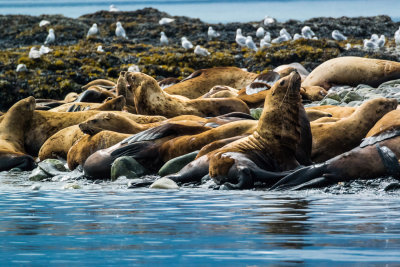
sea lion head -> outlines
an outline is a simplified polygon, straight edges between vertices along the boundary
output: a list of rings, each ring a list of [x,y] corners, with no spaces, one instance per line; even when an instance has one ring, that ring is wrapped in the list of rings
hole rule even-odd
[[[112,110],[121,111],[124,107],[126,103],[125,97],[121,95],[119,96],[114,98],[110,97],[106,99],[99,109],[100,110]]]
[[[91,135],[94,135],[104,130],[109,130],[118,131],[118,129],[120,121],[118,118],[118,116],[112,113],[108,112],[104,113],[100,113],[79,124],[79,127],[83,133]]]

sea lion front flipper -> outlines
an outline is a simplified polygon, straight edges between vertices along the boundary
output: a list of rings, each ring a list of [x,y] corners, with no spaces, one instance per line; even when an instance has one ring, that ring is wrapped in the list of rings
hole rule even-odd
[[[238,182],[239,183],[235,184],[227,182],[223,184],[220,188],[220,190],[229,190],[246,189],[250,189],[254,187],[254,182],[251,170],[248,168],[243,168],[239,170],[238,171],[238,178],[237,176]]]
[[[394,152],[386,146],[380,146],[379,144],[375,144],[378,151],[380,157],[386,169],[388,174],[392,176],[396,179],[399,180],[400,176],[400,166],[399,161]]]

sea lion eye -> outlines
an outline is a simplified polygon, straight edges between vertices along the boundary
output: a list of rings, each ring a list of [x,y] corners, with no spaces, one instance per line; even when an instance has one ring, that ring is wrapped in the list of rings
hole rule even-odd
[[[280,83],[281,87],[282,86],[285,84],[285,80],[282,80]]]

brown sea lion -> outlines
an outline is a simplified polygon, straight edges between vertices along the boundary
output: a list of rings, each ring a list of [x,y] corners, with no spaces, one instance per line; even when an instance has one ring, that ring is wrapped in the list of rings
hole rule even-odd
[[[35,111],[32,118],[29,123],[29,124],[25,129],[25,147],[27,152],[31,155],[37,155],[44,142],[51,136],[60,130],[70,126],[78,124],[99,113],[106,112],[104,111],[92,111],[73,112],[59,112],[39,111]],[[112,111],[112,112],[126,117],[139,123],[150,123],[165,120],[165,117],[159,116],[151,116],[137,115],[119,111]]]
[[[349,116],[354,113],[354,112],[356,109],[356,107],[339,106],[331,105],[323,105],[319,106],[307,107],[306,110],[307,113],[312,110],[314,110],[328,113],[332,115],[332,117],[337,118],[344,118]]]
[[[328,113],[329,112],[319,111],[320,110],[306,108],[306,110],[307,116],[310,122],[314,121],[321,118],[332,117],[332,114]]]
[[[214,141],[202,147],[196,157],[196,159],[213,151],[217,149],[221,148],[226,145],[240,139],[249,135],[250,134],[243,134],[245,135],[240,135],[232,137]]]
[[[121,111],[124,107],[126,102],[124,97],[123,96],[119,96],[115,98],[106,99],[104,103],[90,103],[86,102],[72,103],[67,103],[51,109],[48,111],[57,112],[73,112],[87,110],[109,111]]]
[[[158,81],[158,83],[161,89],[163,89],[163,90],[171,86],[180,82],[181,80],[177,78],[171,77],[167,77],[169,78],[166,78],[160,81]]]
[[[238,140],[199,158],[185,166],[181,171],[175,174],[166,177],[181,183],[200,180],[203,176],[209,174],[217,184],[223,184],[225,188],[233,189],[248,188],[254,187],[254,182],[261,182],[271,185],[287,174],[285,171],[295,168],[299,165],[295,155],[297,146],[300,142],[301,129],[300,122],[300,110],[303,110],[304,117],[306,118],[304,109],[301,103],[300,90],[300,75],[296,72],[291,73],[274,84],[266,98],[264,108],[256,129],[251,135]],[[311,143],[308,143],[308,151],[311,147]]]
[[[328,93],[323,87],[319,86],[310,86],[302,88],[301,94],[303,99],[313,101],[319,101],[323,99]]]
[[[276,183],[272,188],[277,190],[288,189],[304,189],[328,186],[339,182],[355,180],[356,179],[369,179],[390,176],[400,180],[400,167],[399,163],[400,151],[400,128],[394,130],[386,131],[374,136],[365,139],[361,145],[349,151],[337,156],[323,163],[305,167],[293,171],[288,175]]]
[[[24,148],[24,133],[30,119],[32,118],[35,107],[35,100],[32,96],[16,102],[2,117],[2,121],[0,123],[0,171],[10,170],[17,167],[23,170],[31,170],[34,165],[34,159],[27,154]]]
[[[334,85],[345,85],[356,86],[362,83],[375,87],[386,81],[400,78],[400,63],[393,61],[356,57],[340,57],[331,59],[323,63],[313,70],[307,77],[302,84],[302,87],[320,86],[327,90],[329,90]]]
[[[109,89],[115,87],[116,85],[115,83],[109,80],[103,79],[96,79],[81,87],[85,90],[91,87],[96,86],[103,87]]]
[[[348,151],[360,144],[361,140],[381,117],[390,111],[396,109],[397,105],[397,99],[377,98],[368,101],[364,103],[351,115],[336,122],[318,123],[315,121],[311,123],[311,129],[313,138],[312,153],[312,160],[316,162],[322,162]]]
[[[217,85],[228,86],[238,89],[245,87],[257,76],[257,74],[245,71],[239,68],[235,67],[214,67],[216,68],[203,69],[196,71],[186,78],[180,82],[163,90],[167,93],[173,95],[179,95],[184,96],[190,99],[194,99],[200,97],[208,92],[213,87]]]
[[[400,110],[396,108],[396,110],[391,111],[382,117],[369,131],[366,136],[367,138],[373,136],[378,135],[382,132],[396,130],[394,129],[400,128]]]
[[[289,74],[295,68],[300,75],[303,82],[304,80],[310,73],[304,66],[297,62],[293,62],[293,63],[281,65],[272,70],[278,73],[283,77]]]
[[[64,101],[67,103],[75,101],[79,96],[78,93],[74,92],[71,92],[69,93],[65,96]]]
[[[222,97],[236,97],[238,94],[239,90],[233,88],[228,86],[222,86],[218,85],[211,88],[210,91],[200,97],[203,98]],[[222,94],[224,95],[219,95]]]
[[[121,72],[117,85],[118,95],[124,95],[129,103],[133,102],[138,114],[155,114],[165,116],[169,118],[185,114],[206,117],[216,116],[232,112],[240,112],[249,113],[249,110],[246,104],[241,100],[232,98],[224,99],[186,99],[182,96],[176,96],[170,95],[162,91],[155,79],[145,74],[141,73]]]

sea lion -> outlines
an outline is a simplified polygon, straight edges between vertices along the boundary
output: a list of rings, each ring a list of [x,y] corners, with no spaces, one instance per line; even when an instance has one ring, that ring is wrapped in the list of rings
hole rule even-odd
[[[190,99],[194,99],[200,97],[208,92],[213,87],[217,85],[225,86],[229,86],[233,88],[238,89],[245,87],[257,76],[257,74],[245,71],[239,68],[235,67],[216,67],[214,68],[197,70],[180,82],[176,84],[164,89],[164,93],[165,92],[172,95],[180,95],[186,97]]]
[[[344,118],[349,116],[354,113],[354,112],[356,109],[356,107],[341,106],[329,105],[323,105],[319,106],[307,107],[306,110],[307,113],[312,110],[315,110],[328,113],[332,116],[330,117],[339,118]]]
[[[165,163],[160,156],[160,145],[169,140],[181,135],[190,134],[196,134],[210,129],[210,127],[200,125],[196,122],[188,121],[172,121],[153,128],[152,128],[134,135],[130,136],[122,141],[106,149],[100,148],[98,144],[88,145],[83,142],[83,145],[78,142],[73,146],[77,146],[83,147],[79,153],[73,153],[80,158],[80,164],[84,163],[84,170],[87,175],[95,178],[102,179],[110,177],[111,165],[116,158],[123,156],[130,156],[134,158],[140,163],[148,168],[153,172],[157,172],[160,167]],[[70,154],[73,148],[68,153],[68,158],[70,159]],[[88,159],[83,160],[86,154]],[[73,161],[68,159],[69,164]],[[89,152],[82,152],[83,149]],[[95,135],[103,134],[101,132]],[[76,164],[79,163],[75,160]],[[72,163],[71,167],[74,167]]]
[[[233,88],[228,86],[222,86],[218,85],[211,88],[210,91],[200,97],[201,98],[223,97],[236,97],[238,94],[239,90]]]
[[[400,129],[396,128],[365,139],[361,145],[351,150],[326,161],[326,162],[305,167],[295,170],[272,186],[272,189],[280,190],[285,189],[304,189],[328,186],[340,182],[358,179],[368,179],[389,176],[400,180],[400,167],[399,163],[400,151]]]
[[[353,114],[336,122],[318,123],[315,121],[311,123],[311,129],[313,138],[312,153],[312,160],[315,162],[322,162],[350,150],[360,144],[361,140],[378,120],[387,113],[392,110],[396,109],[397,105],[397,99],[380,98],[367,101],[357,108]]]
[[[78,93],[74,92],[71,92],[69,93],[65,96],[64,101],[67,103],[75,101],[79,96]]]
[[[32,97],[28,97],[17,102],[2,116],[2,120],[0,123],[0,171],[9,170],[16,167],[25,170],[31,170],[34,165],[34,159],[25,152],[24,145],[24,133],[30,119],[32,118],[35,107],[35,99]]]
[[[293,62],[293,63],[281,65],[272,70],[278,73],[283,77],[289,74],[295,68],[301,77],[301,78],[303,82],[304,80],[310,73],[304,66],[297,62]]]
[[[105,99],[109,98],[113,98],[117,96],[112,92],[99,86],[91,86],[79,95],[74,102],[85,102],[98,103],[102,103]]]
[[[174,77],[170,77],[163,79],[160,81],[158,81],[158,83],[161,89],[166,89],[166,88],[178,83],[182,80],[179,79]]]
[[[369,131],[366,136],[366,138],[376,135],[378,135],[382,132],[396,130],[394,129],[400,128],[400,110],[398,109],[389,112],[380,119]]]
[[[321,111],[314,109],[307,109],[306,107],[306,110],[307,116],[310,122],[317,120],[317,119],[329,117],[330,119],[332,116],[333,115],[327,112]]]
[[[51,136],[60,130],[70,126],[78,124],[99,113],[106,112],[104,111],[92,111],[73,112],[61,112],[39,111],[35,111],[32,118],[25,129],[25,148],[28,153],[33,156],[37,155],[44,142]],[[137,115],[119,111],[112,111],[112,112],[126,117],[139,123],[150,123],[165,120],[165,117],[159,116],[151,116]]]
[[[97,79],[90,82],[83,86],[82,85],[82,89],[86,90],[91,87],[95,86],[102,87],[108,89],[110,89],[116,86],[117,85],[113,82],[109,80],[103,79]]]
[[[126,102],[124,97],[122,96],[117,96],[119,97],[106,99],[104,103],[90,103],[86,102],[72,103],[67,103],[51,109],[48,111],[57,112],[73,112],[87,110],[111,111],[121,111],[124,107]]]
[[[128,103],[134,102],[134,105],[138,114],[146,114],[150,115],[155,114],[165,116],[169,118],[185,114],[206,117],[216,116],[232,112],[243,112],[249,114],[249,110],[246,104],[241,100],[232,98],[222,99],[195,99],[191,100],[181,96],[176,96],[170,95],[162,91],[155,79],[145,74],[141,73],[121,72],[117,85],[117,94],[126,96],[127,102]]]
[[[253,188],[256,181],[271,185],[287,174],[286,171],[296,168],[299,164],[295,156],[296,152],[296,148],[300,141],[301,130],[300,121],[300,109],[305,113],[304,109],[301,103],[300,90],[301,77],[297,72],[292,72],[291,74],[281,79],[270,89],[265,101],[263,112],[260,118],[256,129],[251,135],[230,143],[223,147],[201,157],[185,166],[180,172],[166,177],[180,183],[194,181],[198,181],[205,175],[209,174],[217,184],[223,184],[224,188],[232,189]],[[312,147],[310,142],[308,150]]]
[[[312,71],[307,77],[302,84],[302,87],[320,86],[327,90],[328,90],[334,85],[345,85],[356,86],[362,83],[375,87],[386,81],[400,78],[400,63],[394,61],[375,59],[356,57],[338,57],[324,62]]]

